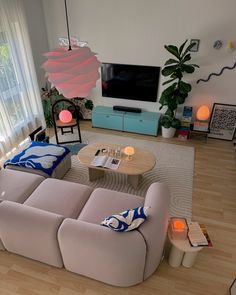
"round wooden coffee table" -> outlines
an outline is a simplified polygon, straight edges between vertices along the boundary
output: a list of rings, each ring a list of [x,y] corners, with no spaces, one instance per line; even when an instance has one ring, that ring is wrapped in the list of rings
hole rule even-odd
[[[137,187],[141,179],[143,173],[149,171],[153,169],[156,163],[156,159],[153,153],[150,152],[150,151],[135,147],[135,154],[133,155],[131,160],[127,160],[127,158],[122,152],[121,158],[121,162],[118,168],[111,171],[118,173],[126,174],[128,178],[128,182],[135,188]],[[126,147],[123,145],[115,144],[103,142],[98,142],[100,143],[90,144],[81,149],[78,154],[79,161],[84,165],[88,167],[89,176],[89,180],[92,181],[104,176],[105,171],[108,171],[109,169],[101,167],[97,167],[90,165],[95,156],[97,150],[107,149],[105,150],[112,149],[114,150],[120,147],[121,151]],[[102,153],[98,154],[102,156]]]

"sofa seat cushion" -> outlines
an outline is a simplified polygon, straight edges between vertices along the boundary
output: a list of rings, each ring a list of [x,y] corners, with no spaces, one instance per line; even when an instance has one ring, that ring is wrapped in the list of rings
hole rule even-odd
[[[85,185],[54,179],[49,178],[42,182],[39,186],[30,197],[26,200],[25,205],[33,207],[54,213],[64,216],[64,217],[77,218],[84,205],[87,201],[89,197],[93,190],[92,188]]]
[[[80,220],[85,221],[91,223],[99,224],[108,216],[122,212],[128,209],[131,209],[136,207],[140,207],[144,205],[144,198],[137,196],[124,193],[101,188],[96,188],[93,192],[85,205],[78,218]]]
[[[15,171],[8,169],[1,169],[0,172],[0,199],[5,200],[7,200],[19,203],[23,203],[32,193],[45,178],[41,176],[33,174],[23,172],[19,171]]]

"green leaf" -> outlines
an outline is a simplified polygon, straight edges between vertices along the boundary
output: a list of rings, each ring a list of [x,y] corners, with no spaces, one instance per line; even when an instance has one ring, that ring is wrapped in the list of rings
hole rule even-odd
[[[196,43],[192,43],[189,45],[188,46],[185,50],[182,56],[182,59],[192,48],[193,46],[194,48],[195,44]]]
[[[177,77],[171,79],[167,81],[166,80],[163,84],[162,82],[162,85],[165,85],[177,79],[175,78]]]
[[[171,78],[175,79],[178,78],[174,72],[170,77]]]
[[[167,96],[162,93],[162,94],[160,98],[159,103],[163,106],[168,105],[170,100],[171,96]]]
[[[193,64],[190,65],[198,68],[200,68],[199,65]]]
[[[181,123],[179,119],[175,118],[174,117],[171,123],[171,127],[174,128],[178,129],[180,127]]]
[[[165,45],[164,48],[172,54],[178,58],[179,61],[180,57],[178,52],[178,48],[176,46],[172,45]]]
[[[192,88],[190,84],[182,81],[180,81],[179,84],[179,91],[182,93],[186,93],[190,92]]]
[[[178,65],[174,65],[170,66],[167,66],[163,68],[162,72],[161,72],[163,76],[169,76],[170,75],[177,69]]]
[[[176,96],[177,105],[178,104],[183,104],[185,101],[185,97],[181,96]]]
[[[174,83],[168,87],[163,91],[162,95],[167,96],[172,96],[175,90],[175,88],[177,84],[176,82]]]
[[[170,59],[166,61],[164,65],[166,66],[167,65],[175,63],[179,63],[180,62],[174,59]]]
[[[162,92],[162,94],[159,100],[159,103],[163,106],[167,104],[167,98]]]
[[[188,40],[187,40],[180,46],[179,50],[179,54],[181,57],[181,54],[185,45],[186,44]]]
[[[170,117],[174,117],[174,110],[173,110],[169,108],[168,108],[166,112],[165,111],[165,115],[169,116]]]
[[[180,68],[176,69],[176,71],[174,73],[174,74],[180,81],[183,77],[183,76],[182,72]],[[172,74],[170,77],[172,78]]]
[[[184,62],[191,60],[191,54],[188,54],[183,58],[182,63],[186,63]]]
[[[175,99],[171,99],[168,104],[168,110],[171,110],[169,111],[174,112],[177,108],[178,104],[177,106],[177,103]]]
[[[181,68],[183,72],[192,73],[196,70],[195,69],[193,66],[189,65],[184,65],[184,63],[181,67]]]
[[[161,119],[160,121],[161,125],[162,126],[166,128],[170,128],[172,123],[172,119],[173,121],[172,117],[168,116],[169,115],[164,115]]]

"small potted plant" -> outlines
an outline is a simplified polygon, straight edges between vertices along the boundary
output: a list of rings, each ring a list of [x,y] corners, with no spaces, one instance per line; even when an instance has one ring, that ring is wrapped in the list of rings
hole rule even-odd
[[[41,98],[42,96],[42,102],[45,120],[46,121],[46,125],[49,129],[50,128],[54,126],[53,122],[52,111],[52,106],[55,101],[61,99],[65,98],[64,97],[63,95],[59,94],[58,90],[54,87],[50,89],[49,88],[46,82],[45,88],[44,86],[41,90],[42,90]],[[63,109],[63,105],[62,104],[61,109]]]
[[[185,50],[185,46],[188,40],[187,40],[179,47],[172,45],[166,45],[164,46],[167,51],[172,54],[176,58],[171,58],[166,61],[164,67],[161,72],[164,77],[168,77],[170,78],[161,85],[171,84],[162,93],[159,102],[161,105],[160,110],[164,107],[168,108],[167,109],[162,117],[160,122],[162,127],[162,137],[169,138],[174,136],[176,130],[180,125],[180,121],[175,116],[176,110],[179,104],[183,104],[188,95],[192,88],[190,84],[183,81],[183,73],[193,73],[198,65],[194,64],[188,63],[191,59],[190,50],[195,44],[188,45]]]

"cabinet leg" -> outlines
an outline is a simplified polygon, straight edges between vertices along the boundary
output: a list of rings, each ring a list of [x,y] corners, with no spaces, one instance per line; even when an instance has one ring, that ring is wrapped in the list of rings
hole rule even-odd
[[[184,255],[182,263],[182,265],[189,268],[193,266],[196,260],[198,252],[186,252]]]
[[[184,252],[178,249],[173,245],[172,244],[171,250],[169,256],[169,261],[168,259],[169,265],[171,265],[172,267],[176,267],[180,266],[184,255]]]

